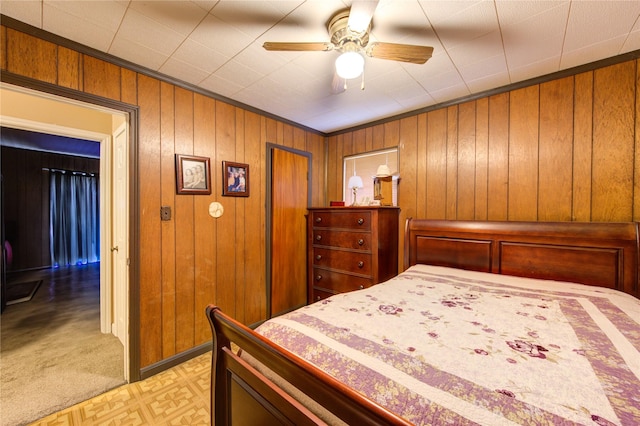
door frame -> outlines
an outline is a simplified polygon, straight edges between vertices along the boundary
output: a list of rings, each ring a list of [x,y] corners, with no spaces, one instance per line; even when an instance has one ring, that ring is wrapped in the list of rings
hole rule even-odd
[[[25,77],[8,72],[1,72],[0,79],[3,87],[12,86],[11,90],[18,90],[36,96],[47,98],[113,114],[124,114],[129,127],[128,172],[128,184],[129,188],[128,201],[129,209],[127,218],[129,233],[128,245],[129,249],[129,284],[127,292],[128,298],[128,316],[129,340],[128,349],[125,354],[125,379],[129,382],[139,381],[141,377],[140,370],[140,340],[139,331],[140,327],[139,308],[139,228],[138,224],[139,212],[139,197],[137,173],[138,151],[139,108],[134,105],[108,99]],[[101,243],[101,259],[104,259],[103,254],[103,243]],[[104,144],[101,143],[101,159]],[[101,160],[101,175],[103,170]]]
[[[279,149],[303,156],[307,158],[308,165],[307,170],[307,207],[310,207],[312,202],[312,153],[284,146],[269,142],[266,145],[267,154],[266,163],[266,199],[265,206],[266,212],[265,225],[266,239],[265,237],[266,255],[266,273],[265,277],[267,294],[266,297],[266,309],[267,319],[271,318],[272,314],[271,309],[271,276],[272,252],[271,248],[273,211],[272,206],[272,182],[273,160],[273,150]]]

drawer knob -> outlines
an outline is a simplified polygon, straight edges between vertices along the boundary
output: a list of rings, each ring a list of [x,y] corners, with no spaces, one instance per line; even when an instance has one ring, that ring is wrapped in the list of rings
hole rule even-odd
[[[318,261],[322,259],[322,255],[318,254],[317,256],[316,254],[316,260],[318,260]]]
[[[362,285],[359,286],[360,289],[364,289],[364,286]]]
[[[363,261],[359,261],[357,265],[359,269],[360,268],[363,268],[364,264],[364,262]]]
[[[321,299],[321,298],[318,294],[316,297],[316,301],[322,300]]]
[[[322,237],[321,235],[317,235],[316,237],[316,241],[321,241]]]
[[[319,275],[316,275],[315,279],[317,280],[315,281],[320,281],[322,279],[322,275],[318,274]]]
[[[316,217],[315,220],[316,223],[320,223],[322,222],[322,218],[320,217]]]
[[[363,218],[359,218],[357,221],[358,225],[362,225],[364,223],[364,219]]]
[[[357,241],[358,245],[362,246],[364,244],[364,240],[362,239],[360,239]]]

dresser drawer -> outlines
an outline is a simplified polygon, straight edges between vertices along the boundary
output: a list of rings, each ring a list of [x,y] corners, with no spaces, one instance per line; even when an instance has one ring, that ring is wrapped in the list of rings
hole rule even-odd
[[[354,206],[350,207],[310,207],[307,217],[307,246],[308,304],[339,293],[352,291],[362,288],[366,288],[395,276],[398,270],[399,209],[395,207],[375,207]]]
[[[314,227],[341,228],[351,229],[355,231],[359,230],[363,230],[367,231],[371,230],[371,211],[330,212],[318,211],[312,213],[312,223]]]
[[[319,248],[313,248],[313,262],[314,266],[318,266],[335,269],[367,275],[371,275],[371,255],[363,252],[352,252]]]
[[[364,288],[371,286],[371,279],[359,277],[314,267],[313,272],[313,284],[314,290],[321,290],[338,293],[346,292]]]
[[[314,289],[312,299],[310,303],[321,300],[325,299],[333,295],[338,293]]]
[[[316,245],[354,249],[369,251],[371,250],[371,234],[364,232],[336,231],[330,230],[313,229],[313,244]]]

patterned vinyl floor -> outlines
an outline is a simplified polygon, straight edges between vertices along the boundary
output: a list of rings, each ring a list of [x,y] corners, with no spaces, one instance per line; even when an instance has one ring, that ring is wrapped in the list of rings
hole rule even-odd
[[[204,354],[145,380],[125,385],[56,413],[50,415],[30,425],[33,426],[44,426],[111,425],[115,426],[136,425],[187,425],[204,426],[210,424],[210,376],[211,352]]]

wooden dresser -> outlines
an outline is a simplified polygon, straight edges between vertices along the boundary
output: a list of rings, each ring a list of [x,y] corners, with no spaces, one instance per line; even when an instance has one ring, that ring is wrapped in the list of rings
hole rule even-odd
[[[331,208],[309,208],[308,223],[308,302],[312,303],[335,294],[368,287],[396,276],[398,272],[398,255],[399,207],[333,207]]]

